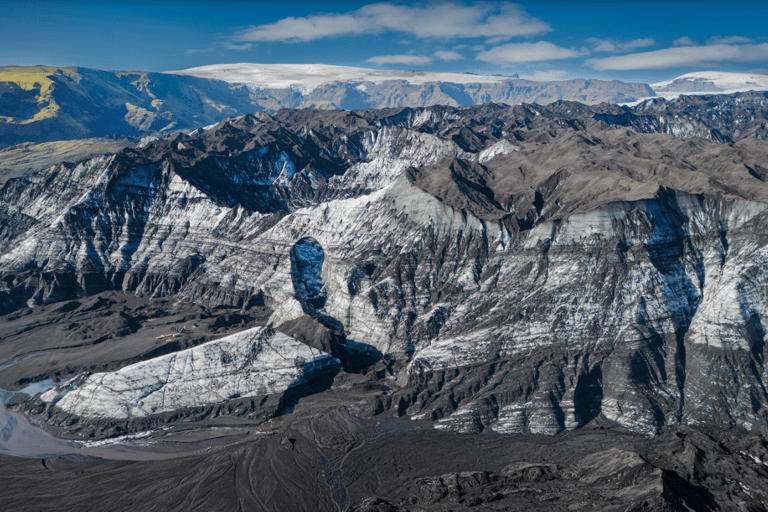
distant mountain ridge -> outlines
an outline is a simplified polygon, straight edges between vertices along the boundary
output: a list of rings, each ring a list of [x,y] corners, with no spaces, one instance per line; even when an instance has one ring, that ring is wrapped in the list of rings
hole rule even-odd
[[[768,91],[768,75],[749,73],[735,73],[715,71],[705,71],[685,74],[672,80],[651,84],[651,87],[657,95],[666,99],[672,99],[682,95],[719,94],[728,94],[751,91]]]
[[[511,77],[445,73],[389,72],[332,66],[271,65],[268,70],[263,65],[248,64],[231,66],[212,66],[173,73],[130,72],[44,66],[24,67],[14,66],[0,68],[0,148],[26,142],[43,142],[100,137],[131,137],[153,133],[195,129],[215,123],[229,117],[259,111],[275,112],[281,108],[362,109],[376,107],[418,107],[438,104],[464,106],[490,102],[513,104],[532,103],[544,104],[563,99],[592,103],[633,101],[654,93],[647,85],[585,80],[557,82],[535,82]]]
[[[329,102],[336,108],[347,110],[376,108],[421,107],[438,104],[452,106],[467,106],[491,102],[513,105],[525,103],[547,104],[560,100],[578,101],[587,104],[631,102],[645,97],[654,96],[652,89],[646,84],[581,79],[543,82],[524,79],[518,76],[486,75],[416,71],[394,71],[326,65],[241,63],[198,67],[171,73],[224,80],[230,83],[246,85],[261,96],[274,98],[281,107],[296,108],[315,102]]]
[[[28,142],[34,143],[102,137],[122,138],[180,131],[189,131],[216,123],[228,117],[260,111],[273,113],[282,108],[302,108],[356,110],[375,108],[423,107],[437,105],[460,107],[493,102],[514,105],[533,103],[543,105],[562,100],[592,104],[607,103],[630,104],[660,96],[671,100],[682,94],[721,94],[735,91],[768,90],[768,75],[713,72],[693,73],[653,85],[584,79],[543,82],[533,81],[514,76],[376,70],[328,65],[262,64],[246,63],[208,66],[164,73],[115,71],[44,66],[0,68],[0,148]]]
[[[246,87],[213,80],[146,72],[103,71],[83,68],[64,68],[44,66],[29,67],[0,67],[0,148],[24,142],[42,142],[99,137],[119,137],[143,135],[149,133],[196,128],[217,122],[227,117],[264,109],[253,99],[251,92]]]

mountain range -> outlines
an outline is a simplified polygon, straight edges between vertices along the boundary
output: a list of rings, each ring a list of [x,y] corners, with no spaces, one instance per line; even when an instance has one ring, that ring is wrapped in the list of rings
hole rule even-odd
[[[95,138],[70,143],[37,141],[0,151],[0,389],[2,448],[11,455],[40,454],[36,461],[0,455],[0,468],[15,475],[0,492],[0,509],[73,510],[97,502],[107,508],[399,511],[442,510],[764,510],[768,501],[768,401],[765,340],[768,197],[768,93],[698,94],[708,87],[725,87],[722,77],[685,77],[656,87],[663,93],[692,89],[673,99],[650,97],[630,106],[563,101],[519,104],[441,105],[355,110],[281,109],[240,114],[200,127],[193,107],[239,95],[243,109],[264,99],[255,85],[184,76],[41,69],[11,92],[30,99],[14,119],[55,123],[65,119],[61,90],[83,90],[77,101],[113,105],[117,117],[124,94],[157,110],[147,136],[130,140]],[[311,89],[288,84],[302,99],[328,86],[320,81]],[[524,87],[521,80],[489,79],[482,86]],[[382,83],[393,92],[392,76],[383,73],[362,85]],[[644,94],[652,87],[621,84]],[[353,75],[344,90],[360,86]],[[402,81],[403,88],[430,84]]]
[[[104,137],[119,138],[197,129],[233,116],[259,111],[274,112],[281,108],[353,109],[419,107],[434,105],[467,106],[491,102],[513,105],[528,103],[546,104],[560,100],[578,101],[586,104],[611,103],[636,103],[644,99],[659,96],[672,99],[680,94],[719,93],[768,89],[768,77],[761,75],[708,72],[681,76],[671,81],[653,85],[582,79],[547,82],[534,81],[512,76],[491,76],[451,73],[397,72],[324,65],[284,65],[235,64],[208,66],[166,73],[104,71],[82,68],[61,68],[45,66],[0,68],[0,148],[17,144]]]

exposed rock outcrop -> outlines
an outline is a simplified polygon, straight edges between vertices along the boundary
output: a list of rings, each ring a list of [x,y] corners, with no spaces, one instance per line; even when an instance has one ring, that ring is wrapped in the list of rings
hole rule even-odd
[[[762,179],[767,144],[738,130],[711,124],[711,108],[738,100],[752,107],[756,125],[765,122],[765,107],[749,94],[708,100],[682,114],[716,130],[724,137],[681,138],[665,132],[631,109],[563,102],[544,107],[486,105],[464,109],[443,107],[353,112],[287,111],[234,118],[210,128],[76,164],[62,164],[7,182],[0,192],[2,222],[23,223],[25,229],[5,232],[0,259],[0,313],[77,298],[111,289],[205,306],[245,308],[257,303],[270,312],[264,323],[339,358],[350,372],[352,355],[363,356],[356,370],[374,372],[391,391],[370,408],[435,421],[438,427],[463,432],[478,431],[552,433],[580,427],[601,416],[639,433],[656,434],[678,424],[759,429],[766,421],[764,324],[768,308],[765,278],[768,187]],[[637,122],[653,133],[639,133],[625,127]]]

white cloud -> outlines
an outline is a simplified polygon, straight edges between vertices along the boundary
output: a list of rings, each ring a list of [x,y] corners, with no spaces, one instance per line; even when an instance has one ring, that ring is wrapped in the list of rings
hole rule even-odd
[[[471,5],[435,2],[419,6],[411,6],[388,3],[371,4],[346,13],[319,13],[304,17],[288,17],[274,23],[252,26],[234,37],[235,41],[304,42],[339,36],[359,36],[392,32],[406,33],[421,38],[461,38],[529,36],[551,31],[551,27],[545,22],[529,15],[518,5],[507,2],[477,2]]]
[[[510,64],[528,62],[563,59],[581,56],[582,53],[573,49],[561,48],[549,42],[544,41],[540,41],[535,43],[513,43],[495,47],[477,54],[475,59],[497,64]]]
[[[612,42],[607,40],[600,40],[595,38],[591,38],[587,41],[594,44],[594,52],[615,52],[617,49],[616,45]]]
[[[212,48],[208,48],[206,49],[188,49],[184,52],[188,55],[204,53],[209,53],[214,51],[214,49]]]
[[[594,70],[620,70],[663,69],[677,67],[695,66],[720,62],[755,62],[768,60],[768,43],[753,45],[732,45],[718,44],[706,46],[683,46],[648,52],[644,52],[604,58],[588,59],[585,63]]]
[[[226,49],[231,50],[246,50],[251,49],[254,45],[251,43],[246,43],[238,45],[238,44],[227,43],[223,43],[223,47]]]
[[[527,80],[534,81],[540,81],[544,82],[549,81],[553,81],[565,79],[568,74],[568,71],[558,70],[551,70],[549,71],[537,71],[530,75],[520,75],[520,78]]]
[[[491,45],[495,45],[504,42],[508,41],[510,38],[509,36],[495,36],[497,37],[492,37],[487,39],[484,44]]]
[[[654,39],[650,38],[644,38],[636,39],[626,42],[618,42],[611,40],[604,40],[596,38],[589,38],[587,42],[591,43],[595,52],[621,52],[634,50],[640,48],[651,46],[656,43]]]
[[[683,36],[673,41],[673,45],[676,46],[691,46],[695,45],[695,42],[690,38],[686,36]]]
[[[456,61],[461,60],[465,57],[455,51],[447,51],[441,50],[434,53],[434,57],[444,61]]]
[[[753,41],[747,37],[739,36],[730,36],[728,37],[713,37],[709,39],[707,43],[708,45],[719,44],[743,44],[752,43]]]
[[[377,56],[367,59],[366,61],[377,65],[388,64],[424,65],[433,62],[431,58],[425,56],[409,55],[384,55],[382,56]]]

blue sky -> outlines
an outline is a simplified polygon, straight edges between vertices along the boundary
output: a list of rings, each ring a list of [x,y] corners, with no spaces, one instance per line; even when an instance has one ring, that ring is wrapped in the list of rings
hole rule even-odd
[[[93,2],[4,0],[0,6],[0,65],[31,65],[80,66],[104,69],[164,71],[218,63],[319,63],[388,69],[419,69],[437,71],[513,74],[539,79],[598,78],[653,82],[700,70],[747,71],[768,74],[768,2],[571,2],[554,0],[542,2],[319,2],[175,1]]]

